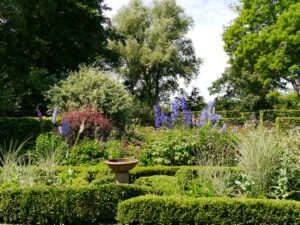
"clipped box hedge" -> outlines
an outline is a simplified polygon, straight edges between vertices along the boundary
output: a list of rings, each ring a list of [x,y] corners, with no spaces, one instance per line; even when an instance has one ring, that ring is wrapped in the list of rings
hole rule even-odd
[[[213,170],[221,172],[224,171],[231,171],[237,173],[239,173],[243,171],[241,167],[231,167],[219,166],[211,167],[189,166],[152,166],[142,167],[138,166],[129,171],[130,183],[134,183],[137,178],[150,176],[157,175],[163,175],[174,176],[179,169],[183,169],[192,171],[194,173],[202,169],[213,168]],[[96,177],[98,175],[102,175],[103,177],[109,175],[114,174],[112,170],[104,163],[96,165],[87,167],[83,166],[65,166],[57,167],[55,171],[57,174],[68,171],[70,169],[72,169],[76,175],[76,177],[82,177],[84,178],[92,176]]]
[[[242,112],[241,115],[241,117],[246,118],[246,120],[251,120],[255,118],[256,118],[256,113],[254,112]]]
[[[300,203],[295,201],[264,200],[262,199],[241,199],[219,198],[185,198],[172,196],[168,197],[150,196],[141,196],[136,198],[130,199],[120,203],[118,207],[117,219],[120,224],[178,224],[183,224],[187,225],[194,224],[229,224],[290,224],[300,224]]]
[[[236,125],[244,125],[247,119],[245,117],[231,118],[223,118],[222,116],[221,120],[222,122],[226,122],[227,124]]]
[[[184,169],[192,171],[194,173],[202,169],[206,169],[209,167],[192,166],[150,166],[146,167],[135,167],[133,170],[129,171],[130,182],[132,182],[132,183],[137,179],[141,177],[151,176],[156,175],[163,175],[174,176],[176,172],[180,169]],[[230,171],[238,173],[243,171],[242,168],[238,167],[225,167],[219,166],[221,167],[210,167],[211,169],[212,168],[216,171],[222,172],[223,171]]]
[[[29,188],[23,189],[1,190],[0,195],[1,204],[0,205],[0,220],[5,223],[38,224],[88,224],[101,221],[112,221],[116,215],[118,202],[134,197],[147,194],[150,189],[143,187],[132,185],[121,185],[112,184],[95,187],[67,188]]]
[[[35,117],[0,117],[0,143],[3,144],[4,142],[8,144],[11,140],[21,142],[28,138],[32,138],[34,139],[40,134],[43,132],[47,132],[52,131],[53,127],[54,129],[54,125],[52,122],[52,117],[43,117],[43,121],[39,121],[39,118]]]
[[[265,121],[271,122],[275,122],[276,118],[279,117],[300,117],[300,110],[261,110],[259,111],[260,119],[260,124],[263,125]]]
[[[222,110],[220,111],[216,111],[215,113],[220,115],[225,118],[234,118],[241,117],[241,112],[238,110]]]
[[[275,121],[276,130],[278,131],[292,129],[296,127],[300,127],[300,117],[277,117]]]

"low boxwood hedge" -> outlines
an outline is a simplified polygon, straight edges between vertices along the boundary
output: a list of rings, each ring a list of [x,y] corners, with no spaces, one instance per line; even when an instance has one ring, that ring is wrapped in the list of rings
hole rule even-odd
[[[226,122],[227,124],[236,125],[244,125],[247,119],[245,117],[231,118],[223,118],[222,116],[221,120],[222,122]]]
[[[207,167],[193,166],[150,166],[146,167],[136,167],[132,170],[129,173],[130,182],[132,182],[132,183],[137,179],[141,177],[156,175],[163,175],[174,176],[176,172],[180,169],[184,169],[193,171],[195,173],[200,170],[206,168],[207,170]],[[234,172],[241,172],[243,168],[237,167],[223,167],[219,166],[221,167],[213,167],[214,170],[222,172],[222,171],[226,170],[230,170]]]
[[[300,127],[300,117],[277,117],[276,120],[275,124],[276,126],[276,130],[279,131],[292,129],[296,127]]]
[[[0,221],[6,223],[37,224],[85,224],[103,221],[112,221],[116,214],[118,202],[141,195],[149,193],[151,188],[142,187],[133,185],[121,185],[112,184],[95,187],[65,188],[28,188],[22,189],[0,190]]]
[[[195,175],[199,170],[209,167],[191,166],[152,166],[142,167],[138,166],[129,172],[130,183],[134,183],[137,178],[150,176],[157,175],[163,175],[174,176],[179,169],[184,169],[192,171]],[[85,179],[89,181],[89,183],[93,183],[95,179],[102,177],[106,179],[109,175],[109,179],[114,173],[104,162],[97,165],[88,167],[82,166],[63,166],[55,168],[57,174],[68,171],[70,169],[72,169],[76,176],[76,177],[80,177]],[[216,171],[226,171],[230,170],[230,171],[238,173],[243,171],[241,167],[226,167],[221,166],[217,167],[211,167]]]
[[[274,122],[275,122],[276,118],[279,117],[300,117],[300,110],[261,110],[259,111],[260,119],[260,124],[263,125],[265,121]]]
[[[289,201],[254,199],[241,199],[219,198],[185,198],[172,196],[168,197],[150,196],[141,196],[136,198],[130,199],[123,202],[119,203],[118,208],[117,219],[120,224],[184,224],[188,225],[193,224],[272,224],[300,224],[300,203],[295,201]]]

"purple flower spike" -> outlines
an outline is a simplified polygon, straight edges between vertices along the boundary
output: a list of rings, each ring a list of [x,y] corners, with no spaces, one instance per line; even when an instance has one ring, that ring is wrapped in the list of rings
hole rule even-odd
[[[57,111],[57,107],[55,107],[53,112],[53,116],[52,123],[55,124],[56,123]]]
[[[206,110],[207,112],[206,106],[201,114],[201,120],[200,120],[202,125],[203,124],[204,124],[206,117],[206,112],[207,114]]]
[[[222,129],[219,130],[221,131],[219,132],[224,133],[227,125],[228,124],[224,123]]]
[[[40,121],[44,120],[42,118],[42,114],[40,110],[37,110],[37,115]]]
[[[159,105],[155,105],[155,127],[159,128],[160,126],[159,110]]]
[[[215,123],[212,129],[216,130],[218,125],[218,123]]]
[[[203,125],[200,121],[196,121],[196,125],[199,127],[202,127]]]
[[[171,118],[172,120],[176,120],[179,116],[179,100],[177,99],[175,99],[175,101],[172,105],[172,111]]]
[[[68,134],[70,129],[70,125],[68,123],[68,119],[65,119],[65,120],[62,126],[61,130],[61,134],[64,134],[66,137],[67,135]]]
[[[172,126],[172,120],[170,118],[168,122],[169,128],[170,129],[174,128]]]
[[[235,129],[230,132],[235,133],[236,133],[236,130]]]
[[[161,122],[163,126],[167,121],[167,117],[165,112],[161,112]]]
[[[181,101],[181,106],[182,110],[185,110],[187,107],[186,103],[186,99],[183,97]]]
[[[209,103],[209,112],[211,112],[213,108],[214,103],[214,99],[213,101]]]

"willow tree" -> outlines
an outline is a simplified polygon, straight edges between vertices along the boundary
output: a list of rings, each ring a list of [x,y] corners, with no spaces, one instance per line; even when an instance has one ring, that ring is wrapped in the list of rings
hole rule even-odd
[[[126,85],[132,94],[135,94],[141,101],[145,102],[151,106],[160,101],[166,100],[170,94],[175,92],[179,87],[179,79],[181,78],[188,84],[197,76],[201,61],[196,55],[191,40],[185,36],[193,24],[193,19],[185,14],[183,8],[177,5],[175,0],[169,0],[153,1],[152,6],[146,6],[139,0],[132,0],[128,5],[122,8],[112,20],[112,28],[123,37],[123,41],[110,41],[110,48],[117,51],[121,56],[120,66],[117,70],[123,77]]]

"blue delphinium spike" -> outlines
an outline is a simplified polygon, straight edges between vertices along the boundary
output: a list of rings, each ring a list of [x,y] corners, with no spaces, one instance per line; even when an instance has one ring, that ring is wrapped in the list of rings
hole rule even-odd
[[[181,101],[181,106],[182,110],[188,109],[187,108],[186,101],[187,100],[183,97]]]
[[[155,105],[155,127],[159,128],[160,126],[159,111],[159,105]]]
[[[220,132],[224,133],[227,125],[228,124],[224,123],[222,129],[220,129]]]

